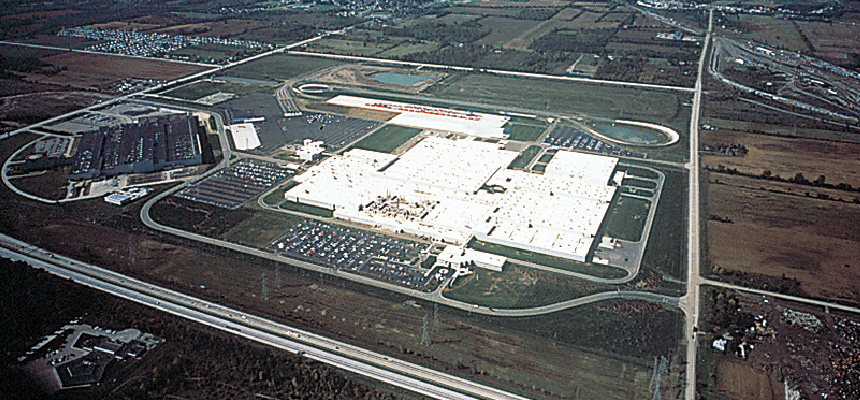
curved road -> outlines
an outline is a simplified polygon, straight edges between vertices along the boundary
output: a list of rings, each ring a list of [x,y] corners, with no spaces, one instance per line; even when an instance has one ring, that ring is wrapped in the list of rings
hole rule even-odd
[[[637,291],[609,291],[553,304],[523,309],[497,309],[458,301],[446,298],[441,294],[444,284],[432,292],[427,292],[400,286],[360,275],[353,274],[295,259],[267,252],[254,248],[209,237],[159,224],[149,216],[149,211],[154,203],[187,186],[190,182],[186,183],[165,191],[147,201],[142,208],[140,213],[142,222],[150,228],[188,239],[226,248],[254,256],[280,262],[286,262],[291,265],[324,274],[335,276],[355,282],[381,288],[423,300],[434,302],[464,311],[487,315],[512,317],[535,316],[564,310],[573,307],[610,299],[641,299],[674,305],[678,305],[678,298]]]

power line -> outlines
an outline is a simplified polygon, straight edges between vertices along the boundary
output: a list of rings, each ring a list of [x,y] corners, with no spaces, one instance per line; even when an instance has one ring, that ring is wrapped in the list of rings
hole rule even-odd
[[[660,390],[661,382],[662,375],[667,372],[668,368],[667,364],[668,360],[663,356],[659,356],[659,365],[658,362],[658,357],[655,357],[654,362],[654,368],[652,373],[652,377],[649,386],[649,390],[653,390],[652,400],[660,400],[661,398]]]
[[[262,275],[262,290],[261,297],[264,301],[269,299],[269,291],[267,285],[267,276],[265,272],[263,272]]]
[[[422,335],[421,344],[425,346],[430,346],[431,342],[429,331],[430,320],[429,319],[429,314],[425,312],[423,319]]]

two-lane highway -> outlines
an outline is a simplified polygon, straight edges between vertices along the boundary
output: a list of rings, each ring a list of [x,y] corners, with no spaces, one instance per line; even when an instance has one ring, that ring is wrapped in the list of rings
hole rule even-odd
[[[699,159],[698,155],[699,143],[699,120],[701,112],[702,77],[713,25],[713,8],[709,14],[708,31],[699,61],[690,125],[690,147],[688,208],[688,268],[687,291],[685,296],[681,300],[682,309],[685,313],[685,331],[687,343],[686,360],[686,377],[685,400],[692,400],[696,399],[696,382],[697,342],[695,333],[698,325],[700,302],[700,286],[702,282],[699,270],[700,262],[700,212]]]

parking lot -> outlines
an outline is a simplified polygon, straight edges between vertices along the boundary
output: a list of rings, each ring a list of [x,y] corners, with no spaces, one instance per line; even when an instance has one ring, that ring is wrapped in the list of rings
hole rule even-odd
[[[645,158],[645,154],[621,149],[613,145],[591,137],[581,130],[571,126],[557,125],[546,138],[544,142],[551,145],[563,147],[576,150],[585,151],[616,156],[621,156]]]
[[[254,118],[263,118],[264,122],[254,122],[261,144],[252,153],[267,155],[274,154],[285,145],[302,143],[304,139],[322,140],[326,146],[340,148],[363,136],[381,123],[351,117],[319,113],[304,113],[298,116],[285,117],[277,98],[274,94],[255,93],[221,103],[217,108],[225,113],[231,122],[239,122],[243,119]]]
[[[337,269],[356,272],[382,280],[410,287],[424,287],[432,277],[427,277],[417,268],[422,246],[414,243],[389,238],[353,229],[312,222],[303,222],[293,227],[284,235],[269,245],[268,249],[278,254],[282,254],[318,263]]]
[[[355,118],[329,114],[306,113],[301,116],[292,117],[283,119],[280,125],[289,143],[299,143],[305,139],[322,140],[327,146],[342,147],[361,137],[379,125],[379,123]]]
[[[197,184],[178,192],[175,196],[187,199],[215,205],[230,209],[236,209],[247,201],[284,180],[292,174],[287,169],[279,167],[273,163],[251,159],[244,159],[221,171]]]

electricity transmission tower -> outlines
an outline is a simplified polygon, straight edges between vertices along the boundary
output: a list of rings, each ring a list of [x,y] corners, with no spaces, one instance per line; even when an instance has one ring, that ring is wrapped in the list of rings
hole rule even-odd
[[[668,371],[667,365],[668,361],[665,357],[661,356],[659,359],[659,365],[658,363],[658,359],[656,356],[654,362],[654,367],[651,380],[649,386],[649,390],[653,390],[652,400],[661,400],[660,388],[662,375]]]
[[[133,239],[131,235],[129,235],[128,238],[128,253],[129,253],[127,258],[128,266],[127,264],[128,269],[131,269],[132,265],[133,264],[135,260],[135,256],[133,244]]]
[[[429,331],[430,320],[429,319],[429,314],[425,312],[423,319],[422,335],[421,344],[425,346],[430,346],[431,342]]]
[[[269,299],[269,291],[267,285],[267,276],[265,272],[263,272],[262,275],[262,290],[261,297],[264,301]]]
[[[438,333],[439,328],[438,311],[438,303],[434,303],[434,308],[433,327],[433,331],[437,333]]]

